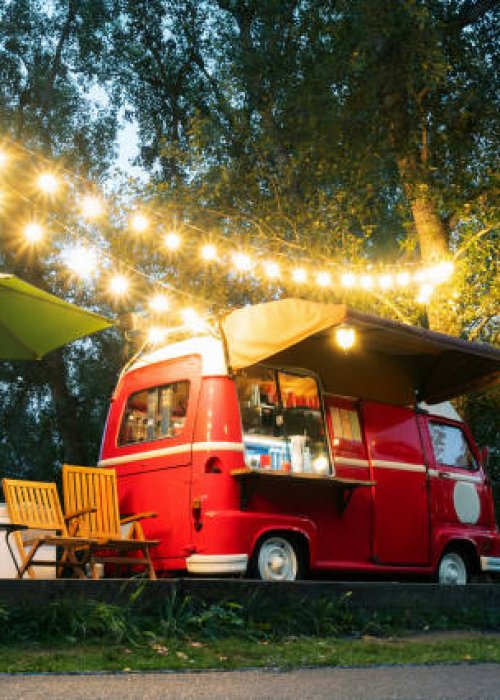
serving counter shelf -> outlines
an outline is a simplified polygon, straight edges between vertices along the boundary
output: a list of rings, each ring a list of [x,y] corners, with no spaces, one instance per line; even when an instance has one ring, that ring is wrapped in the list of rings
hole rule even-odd
[[[240,488],[240,504],[241,510],[246,510],[253,491],[261,484],[270,483],[279,483],[284,486],[288,484],[307,483],[330,488],[334,491],[337,505],[341,513],[345,511],[356,489],[362,487],[368,487],[376,485],[375,481],[344,478],[328,474],[304,473],[292,472],[281,470],[241,468],[233,470],[229,473],[238,481]]]

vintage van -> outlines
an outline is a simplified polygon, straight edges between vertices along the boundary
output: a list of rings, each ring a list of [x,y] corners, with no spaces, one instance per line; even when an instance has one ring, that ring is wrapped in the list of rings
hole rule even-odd
[[[146,536],[162,540],[153,555],[157,574],[248,575],[272,581],[292,580],[325,572],[338,575],[433,575],[442,583],[463,584],[481,572],[500,572],[500,540],[484,458],[467,427],[451,409],[437,405],[464,392],[498,382],[499,350],[357,312],[342,306],[287,299],[232,311],[221,323],[218,331],[180,340],[137,357],[121,375],[112,399],[101,450],[100,465],[117,469],[121,512],[157,511],[158,517],[145,523]],[[351,348],[336,346],[335,335],[339,327],[357,339]]]

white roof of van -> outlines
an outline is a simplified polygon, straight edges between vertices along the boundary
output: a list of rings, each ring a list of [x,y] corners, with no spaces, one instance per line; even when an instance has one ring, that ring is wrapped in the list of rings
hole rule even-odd
[[[223,344],[221,340],[210,336],[204,336],[191,338],[181,341],[163,346],[153,351],[138,357],[127,370],[127,372],[150,365],[182,357],[197,355],[201,357],[202,365],[202,376],[223,376],[228,374],[227,365],[225,360]]]

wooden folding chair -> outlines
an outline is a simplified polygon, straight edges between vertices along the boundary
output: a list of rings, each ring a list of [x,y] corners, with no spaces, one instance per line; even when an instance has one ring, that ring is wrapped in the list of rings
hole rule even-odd
[[[93,575],[94,577],[94,563],[109,563],[128,566],[142,566],[150,579],[156,579],[149,548],[159,544],[160,540],[146,540],[140,521],[147,518],[156,517],[156,513],[140,513],[120,518],[115,469],[107,469],[69,465],[65,464],[62,469],[64,502],[66,511],[87,509],[94,510],[81,517],[80,532],[89,537],[98,539],[101,543],[100,550],[92,546],[90,555]],[[122,534],[123,525],[131,525],[126,534]]]
[[[25,532],[18,531],[14,533],[19,554],[18,577],[22,579],[27,570],[31,578],[37,578],[32,566],[55,566],[54,560],[34,559],[41,546],[48,545],[62,548],[62,556],[57,563],[57,576],[61,574],[63,566],[70,566],[78,577],[86,578],[85,565],[88,561],[92,545],[98,541],[78,534],[77,524],[80,517],[89,512],[80,510],[63,515],[56,484],[9,479],[2,479],[2,485],[10,522],[28,528]],[[67,528],[71,522],[71,533]]]

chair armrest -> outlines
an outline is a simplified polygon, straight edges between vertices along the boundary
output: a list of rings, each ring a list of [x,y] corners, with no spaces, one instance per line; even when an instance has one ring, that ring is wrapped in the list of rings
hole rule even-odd
[[[154,512],[144,512],[146,513],[141,513],[130,515],[126,515],[120,519],[120,525],[131,523],[139,520],[157,517],[158,514]]]
[[[65,521],[71,520],[75,518],[78,518],[84,515],[93,513],[97,512],[97,507],[86,507],[67,514],[64,517]]]

